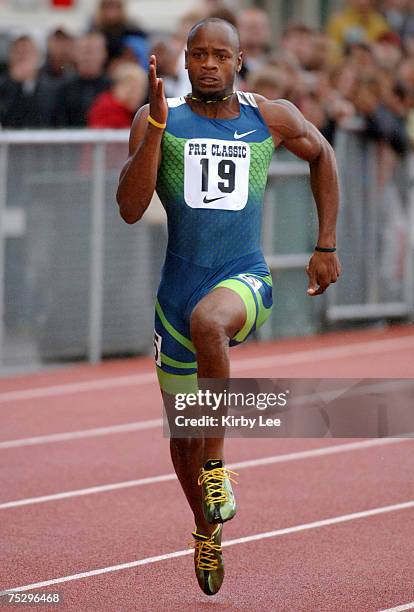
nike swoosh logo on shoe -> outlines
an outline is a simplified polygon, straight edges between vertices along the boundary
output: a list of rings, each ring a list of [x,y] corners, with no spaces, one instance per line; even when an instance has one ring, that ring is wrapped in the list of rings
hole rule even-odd
[[[219,198],[208,199],[206,195],[203,200],[203,203],[208,204],[212,203],[219,200],[223,199],[227,196],[217,197]]]
[[[248,131],[248,132],[242,134],[238,134],[237,129],[236,132],[234,134],[234,139],[238,140],[243,138],[247,136],[256,132],[257,130]]]

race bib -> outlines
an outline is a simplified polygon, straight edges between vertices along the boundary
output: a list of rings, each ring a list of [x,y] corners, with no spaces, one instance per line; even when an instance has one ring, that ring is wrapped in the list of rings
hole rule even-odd
[[[249,176],[251,152],[248,143],[206,139],[191,139],[186,142],[184,156],[184,195],[187,205],[193,208],[216,209],[234,211],[242,210],[247,205],[249,189]]]
[[[153,343],[154,357],[157,367],[161,367],[162,364],[161,359],[161,354],[162,336],[159,334],[154,330],[154,338]]]

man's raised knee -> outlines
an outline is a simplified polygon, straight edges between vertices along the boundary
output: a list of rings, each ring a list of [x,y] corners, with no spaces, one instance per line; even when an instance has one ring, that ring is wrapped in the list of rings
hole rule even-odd
[[[212,346],[217,343],[222,343],[227,341],[227,337],[223,323],[217,313],[213,312],[208,312],[206,308],[195,308],[190,319],[190,327],[191,339],[197,351],[208,346]]]

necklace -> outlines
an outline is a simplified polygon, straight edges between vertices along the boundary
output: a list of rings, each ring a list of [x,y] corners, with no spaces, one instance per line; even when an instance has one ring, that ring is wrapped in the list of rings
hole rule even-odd
[[[198,98],[194,96],[190,93],[186,95],[186,99],[187,98],[193,101],[200,102],[208,104],[213,103],[222,102],[227,100],[233,96],[234,92],[232,92],[232,93],[222,98],[218,98],[210,100],[205,100]]]

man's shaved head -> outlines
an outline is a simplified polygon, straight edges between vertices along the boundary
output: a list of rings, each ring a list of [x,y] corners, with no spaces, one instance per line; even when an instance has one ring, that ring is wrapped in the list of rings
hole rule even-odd
[[[190,48],[193,39],[196,34],[200,29],[210,25],[218,25],[223,26],[228,28],[230,32],[233,39],[234,50],[236,54],[240,52],[240,40],[239,33],[236,27],[228,21],[220,18],[214,17],[208,17],[196,23],[191,29],[188,35],[187,42],[187,48]]]

